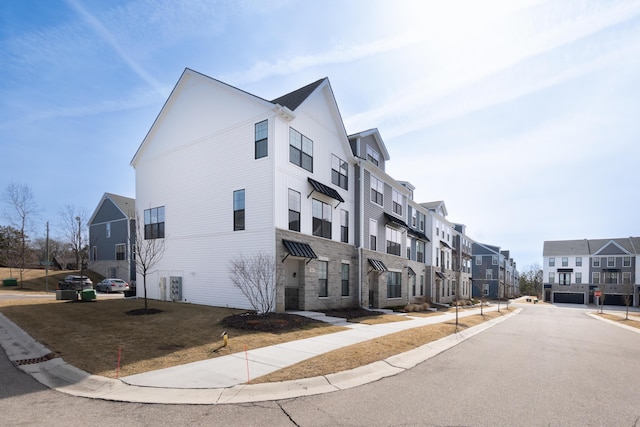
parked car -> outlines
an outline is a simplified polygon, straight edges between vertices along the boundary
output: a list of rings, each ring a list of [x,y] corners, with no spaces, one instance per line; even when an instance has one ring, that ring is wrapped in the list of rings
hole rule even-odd
[[[95,285],[96,290],[107,293],[114,292],[121,292],[128,291],[130,288],[128,283],[121,279],[113,278],[107,278]]]
[[[58,283],[58,288],[62,290],[74,290],[78,291],[86,289],[93,289],[93,283],[89,277],[85,276],[73,275],[69,275],[63,280]]]

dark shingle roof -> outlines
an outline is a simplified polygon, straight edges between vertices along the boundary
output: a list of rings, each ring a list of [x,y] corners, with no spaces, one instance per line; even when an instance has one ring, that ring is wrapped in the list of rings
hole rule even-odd
[[[323,78],[305,86],[294,91],[284,95],[271,101],[272,103],[281,105],[293,111],[322,83],[327,78]]]

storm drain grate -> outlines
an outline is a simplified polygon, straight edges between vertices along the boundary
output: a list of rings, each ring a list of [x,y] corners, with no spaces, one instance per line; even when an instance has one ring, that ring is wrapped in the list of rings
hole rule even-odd
[[[16,360],[15,362],[18,366],[25,365],[35,364],[47,361],[57,357],[53,352],[37,358],[35,358]]]

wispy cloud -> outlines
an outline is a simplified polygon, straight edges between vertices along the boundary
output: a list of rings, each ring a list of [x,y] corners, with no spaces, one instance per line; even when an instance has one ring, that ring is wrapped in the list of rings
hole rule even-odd
[[[165,94],[165,87],[159,82],[129,55],[125,49],[119,44],[113,34],[93,15],[76,0],[65,0],[84,20],[107,44],[111,46],[116,53],[131,69],[136,74],[160,94]]]

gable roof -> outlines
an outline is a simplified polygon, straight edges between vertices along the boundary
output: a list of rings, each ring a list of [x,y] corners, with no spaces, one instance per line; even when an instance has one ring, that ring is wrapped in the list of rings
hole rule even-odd
[[[420,203],[421,206],[431,211],[438,213],[442,212],[442,216],[446,217],[448,214],[445,203],[444,201],[434,201],[432,202]]]
[[[325,77],[296,90],[275,99],[269,102],[286,107],[292,111],[296,110],[325,80],[329,80]]]
[[[88,222],[90,225],[94,220],[97,214],[106,200],[110,201],[120,210],[124,217],[131,219],[135,219],[135,199],[123,196],[110,193],[104,193],[104,194],[93,213]]]
[[[545,241],[543,247],[543,256],[581,255],[595,255],[599,253],[612,245],[620,249],[620,253],[625,252],[629,254],[640,254],[640,244],[640,238],[636,237],[630,237],[628,238],[600,239],[561,240],[563,241]]]
[[[389,161],[390,157],[389,153],[378,129],[376,127],[371,129],[348,135],[348,139],[351,140],[359,138],[364,138],[368,136],[373,136],[382,153],[383,157],[385,161]]]

